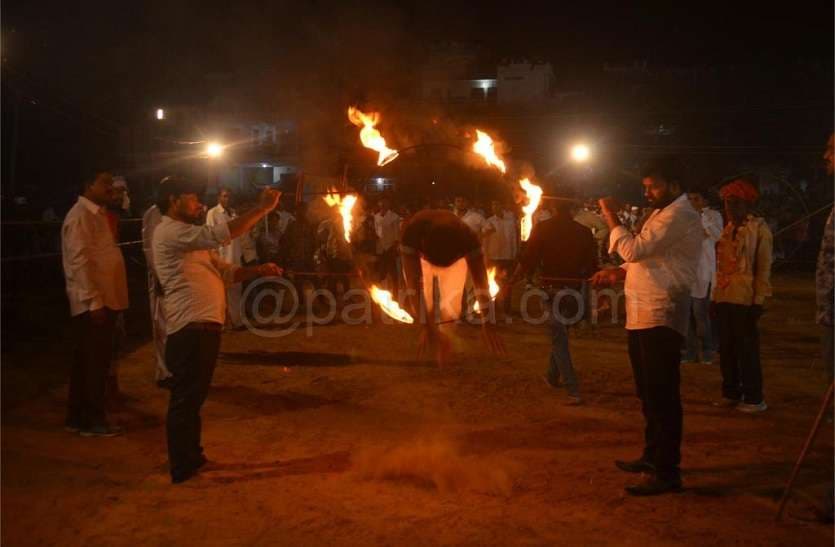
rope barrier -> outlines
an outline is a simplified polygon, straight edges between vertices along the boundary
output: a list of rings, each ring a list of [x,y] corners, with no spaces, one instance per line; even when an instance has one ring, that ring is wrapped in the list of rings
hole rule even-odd
[[[25,220],[17,221],[12,220],[10,221],[6,221],[0,222],[0,226],[25,226],[29,225],[33,226],[46,225],[60,226],[64,224],[62,220],[52,221],[23,221]],[[141,222],[142,218],[129,218],[125,219],[119,219],[119,223],[130,223]]]
[[[61,257],[63,253],[59,252],[53,253],[42,253],[30,255],[10,257],[5,257],[0,260],[0,263],[20,262],[25,261],[46,258]],[[136,241],[126,242],[117,244],[118,247],[122,247],[134,245],[143,243],[141,239]]]

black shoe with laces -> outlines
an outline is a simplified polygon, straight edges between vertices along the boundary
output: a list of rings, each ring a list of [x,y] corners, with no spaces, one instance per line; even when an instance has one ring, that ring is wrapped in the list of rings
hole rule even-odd
[[[642,483],[637,485],[627,486],[625,489],[628,494],[634,496],[652,496],[670,493],[680,492],[682,488],[682,483],[680,478],[666,479],[655,477],[651,477]]]
[[[630,473],[655,473],[655,466],[651,463],[643,458],[640,458],[632,461],[626,461],[616,460],[615,463],[616,467],[623,471]]]

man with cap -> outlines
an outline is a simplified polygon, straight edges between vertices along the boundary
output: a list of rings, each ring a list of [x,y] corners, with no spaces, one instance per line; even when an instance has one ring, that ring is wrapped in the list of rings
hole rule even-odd
[[[225,261],[218,255],[217,249],[250,229],[277,205],[281,193],[271,189],[264,189],[255,208],[229,221],[212,225],[196,225],[203,209],[198,196],[200,189],[185,179],[170,176],[159,187],[157,205],[164,214],[153,236],[153,261],[164,296],[167,334],[165,362],[172,374],[171,389],[166,426],[171,477],[173,483],[185,482],[207,463],[201,444],[201,426],[200,409],[207,396],[219,350],[221,333],[226,311],[226,286],[262,276],[279,276],[282,269],[271,263],[253,267],[241,267]]]
[[[716,284],[712,296],[720,331],[720,365],[722,376],[722,398],[716,405],[736,408],[747,413],[757,413],[768,409],[763,397],[763,386],[760,356],[758,321],[762,314],[764,301],[772,294],[770,281],[773,245],[772,234],[765,220],[750,211],[759,196],[751,177],[741,176],[730,181],[720,189],[720,197],[723,201],[726,220],[717,248]]]

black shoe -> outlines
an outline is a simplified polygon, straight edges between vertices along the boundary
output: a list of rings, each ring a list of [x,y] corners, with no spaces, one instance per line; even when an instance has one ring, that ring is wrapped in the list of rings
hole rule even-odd
[[[206,455],[201,454],[195,464],[195,470],[199,470],[209,463],[211,462],[204,456]]]
[[[80,430],[80,435],[84,437],[112,437],[122,435],[124,432],[122,428],[118,426],[106,425],[100,425]]]
[[[627,493],[633,496],[653,496],[668,493],[680,492],[682,488],[682,483],[680,479],[672,479],[666,480],[653,477],[648,479],[644,482],[638,485],[627,486],[625,489]]]
[[[655,473],[655,465],[642,458],[632,461],[626,461],[616,460],[615,463],[616,467],[623,471],[630,473]]]
[[[194,468],[189,470],[185,472],[180,473],[172,474],[172,484],[179,484],[185,482],[193,477],[198,473],[198,469]]]

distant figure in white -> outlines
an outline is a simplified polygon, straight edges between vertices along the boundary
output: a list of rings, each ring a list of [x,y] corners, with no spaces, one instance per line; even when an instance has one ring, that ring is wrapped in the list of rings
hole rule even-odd
[[[161,214],[157,205],[152,205],[144,214],[142,220],[142,241],[147,270],[147,282],[149,297],[155,360],[155,380],[160,387],[166,387],[167,379],[172,376],[165,363],[166,324],[163,306],[163,296],[161,287],[154,268],[153,250],[152,245],[154,231],[161,221]]]
[[[229,206],[232,193],[226,188],[221,187],[218,196],[218,204],[207,212],[206,221],[207,226],[215,226],[223,223],[227,223],[237,216]],[[243,324],[241,317],[241,301],[242,287],[241,283],[236,283],[227,288],[227,317],[232,328],[240,328]],[[218,251],[223,260],[236,266],[241,266],[242,249],[240,238],[235,238],[229,243],[220,247]]]

